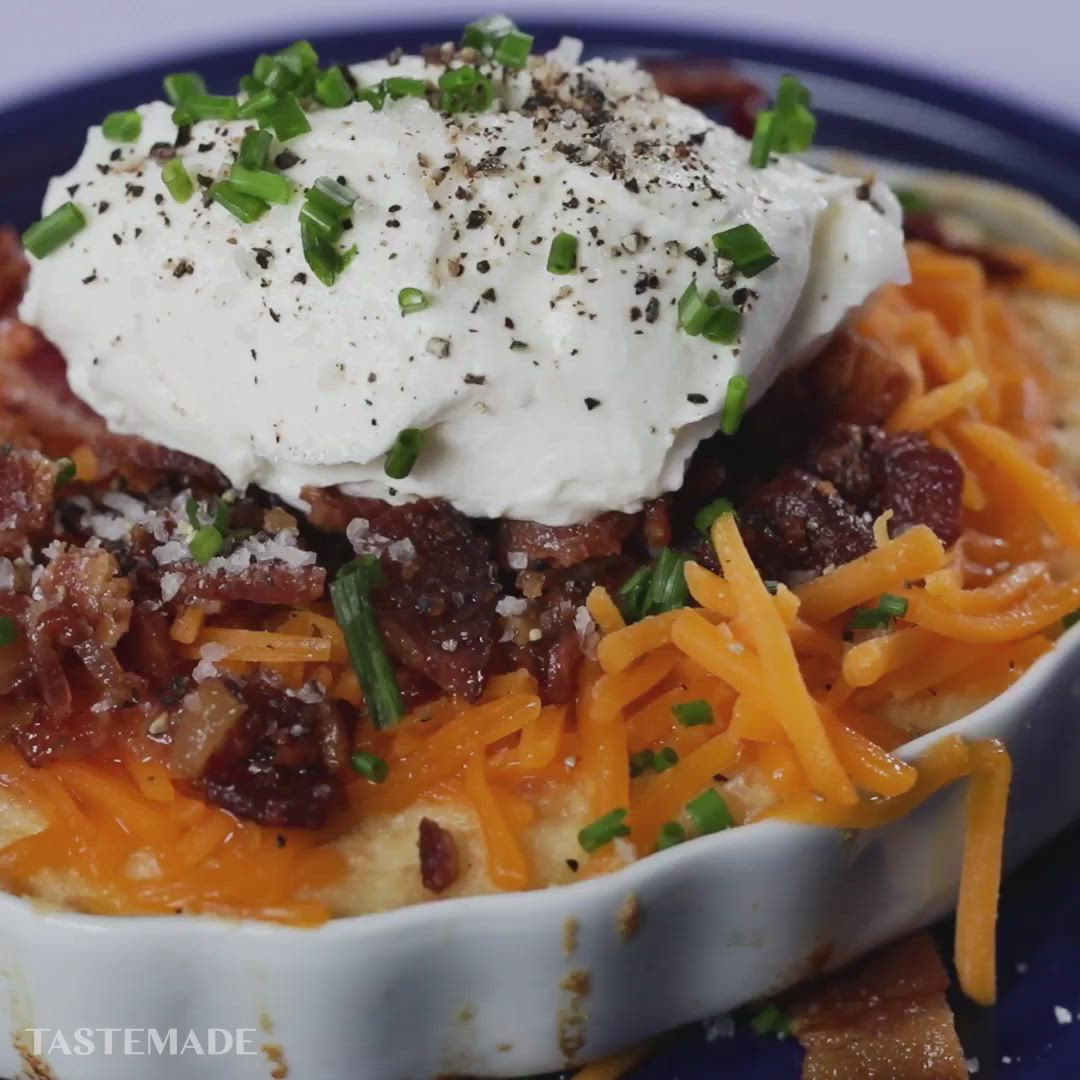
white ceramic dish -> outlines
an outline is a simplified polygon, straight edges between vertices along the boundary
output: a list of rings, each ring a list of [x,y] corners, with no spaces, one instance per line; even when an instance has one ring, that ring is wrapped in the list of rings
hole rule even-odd
[[[511,1076],[540,1072],[603,1055],[679,1024],[712,1015],[776,991],[824,964],[831,967],[942,915],[955,905],[961,851],[963,784],[945,790],[908,818],[874,833],[854,835],[769,821],[704,838],[640,862],[613,876],[540,892],[442,902],[383,915],[340,920],[313,931],[194,918],[112,918],[43,913],[24,900],[0,896],[0,1023],[11,1035],[0,1049],[0,1076],[22,1075],[33,1028],[60,1029],[71,1042],[75,1028],[181,1029],[250,1029],[249,1038],[282,1054],[296,1080],[425,1080],[437,1074]],[[1080,814],[1080,743],[1066,727],[1080,696],[1080,630],[1075,630],[1008,692],[967,718],[908,746],[903,756],[914,759],[946,733],[1006,739],[1016,764],[1006,853],[1011,866]],[[265,1080],[275,1063],[266,1056],[102,1056],[100,1035],[94,1055],[50,1055],[42,1075],[67,1080]],[[631,897],[635,897],[641,926],[629,940],[625,932]],[[577,921],[576,949],[567,950],[567,920]]]

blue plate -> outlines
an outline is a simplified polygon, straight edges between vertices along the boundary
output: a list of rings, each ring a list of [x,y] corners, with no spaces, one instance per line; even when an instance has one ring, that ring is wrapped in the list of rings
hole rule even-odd
[[[603,23],[535,25],[538,49],[549,48],[565,33],[584,38],[591,52],[613,57],[647,54],[728,57],[768,88],[784,70],[799,74],[814,92],[822,142],[914,164],[982,175],[1035,192],[1080,221],[1080,181],[1076,154],[1080,132],[1003,100],[895,67],[758,39],[699,32],[690,34]],[[1061,1023],[1056,1006],[1080,1014],[1080,829],[1064,835],[1007,884],[1001,908],[1000,1003],[995,1010],[979,1010],[957,1000],[959,1026],[969,1058],[978,1059],[977,1080],[1058,1080],[1080,1076],[1080,1021]],[[159,97],[162,76],[170,70],[200,69],[215,90],[231,90],[257,54],[287,43],[262,40],[239,49],[187,56],[28,100],[0,114],[0,221],[23,227],[36,218],[47,178],[70,167],[82,146],[85,128],[111,111]],[[707,1040],[700,1024],[671,1035],[650,1059],[630,1074],[632,1080],[702,1080],[796,1080],[801,1055],[793,1042],[754,1037],[740,1024],[733,1037]],[[461,25],[425,23],[311,39],[324,57],[352,60],[457,37]],[[937,930],[947,954],[951,927]]]

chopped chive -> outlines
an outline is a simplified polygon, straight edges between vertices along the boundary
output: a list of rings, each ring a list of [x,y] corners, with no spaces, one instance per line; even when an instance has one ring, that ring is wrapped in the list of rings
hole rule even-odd
[[[364,751],[356,751],[349,760],[355,771],[366,779],[375,784],[382,784],[389,777],[389,767],[386,761],[380,757],[372,753]]]
[[[245,169],[254,170],[260,170],[266,168],[273,137],[269,131],[264,129],[260,129],[247,132],[242,139],[237,158],[237,164]]]
[[[763,582],[768,593],[774,596],[779,593],[780,585],[781,583],[777,581],[768,579]]]
[[[442,91],[440,104],[442,111],[451,113],[466,112],[480,113],[489,108],[494,98],[494,89],[490,79],[480,73],[474,66],[465,66],[448,70],[439,78],[439,86]]]
[[[351,209],[358,196],[351,188],[329,177],[319,177],[306,194],[307,201],[320,207],[337,220],[342,221]]]
[[[187,519],[192,528],[197,531],[201,527],[202,523],[199,516],[199,510],[197,501],[193,497],[189,497],[185,503],[185,511]]]
[[[662,773],[677,764],[679,760],[679,756],[676,750],[672,747],[667,746],[662,748],[654,754],[652,762],[653,769],[658,773]]]
[[[647,565],[641,567],[632,574],[618,590],[616,596],[622,613],[628,622],[638,622],[642,616],[642,606],[652,575],[652,567]]]
[[[206,93],[206,83],[199,73],[185,72],[183,73],[173,73],[166,75],[163,81],[163,87],[168,101],[175,106],[181,104],[190,97]]]
[[[264,85],[271,72],[274,68],[276,61],[274,56],[267,54],[260,54],[256,59],[253,66],[253,77],[260,85]]]
[[[77,470],[74,462],[68,457],[63,457],[56,460],[56,473],[54,481],[54,489],[58,489],[72,482],[76,477]]]
[[[400,290],[398,297],[399,308],[403,316],[424,310],[430,306],[430,299],[422,290],[412,287],[407,287]]]
[[[680,823],[672,821],[666,823],[661,826],[656,844],[656,851],[662,851],[686,841],[686,830]]]
[[[742,320],[741,313],[734,308],[715,306],[703,332],[703,336],[708,340],[720,344],[731,344],[737,339]]]
[[[792,1022],[789,1016],[774,1004],[768,1004],[750,1020],[750,1026],[755,1033],[762,1036],[769,1034],[784,1035],[790,1033]]]
[[[769,163],[771,144],[771,134],[774,117],[773,110],[763,110],[756,117],[750,156],[750,164],[756,168],[766,168]]]
[[[296,90],[304,73],[303,67],[297,59],[279,55],[274,60],[263,81],[264,87],[276,94],[280,94]]]
[[[327,237],[315,229],[304,216],[309,207],[306,203],[301,212],[301,235],[304,255],[308,266],[322,283],[328,287],[333,285],[340,274],[349,264],[357,252],[355,244],[345,252],[338,251]]]
[[[400,431],[387,455],[384,467],[385,474],[393,479],[399,480],[408,476],[414,467],[423,448],[424,440],[424,431],[418,428],[407,428]]]
[[[706,701],[701,699],[690,702],[677,704],[672,707],[672,711],[675,717],[681,725],[688,727],[708,725],[714,723],[714,716],[712,706]]]
[[[497,41],[516,29],[515,24],[507,16],[500,14],[493,14],[476,20],[465,27],[462,38],[462,45],[477,49],[482,52],[490,52]]]
[[[180,203],[185,203],[190,199],[194,191],[194,184],[182,160],[178,158],[172,158],[164,163],[162,167],[162,180],[173,199]]]
[[[236,164],[231,170],[229,179],[238,191],[254,196],[272,204],[283,205],[289,203],[293,190],[293,185],[288,178],[280,174],[261,169],[249,169]]]
[[[142,118],[136,110],[112,112],[102,122],[102,132],[105,137],[113,141],[130,142],[137,140],[142,130]]]
[[[225,542],[223,534],[214,524],[201,526],[190,540],[188,546],[193,559],[201,565],[205,565],[223,550]]]
[[[302,229],[307,228],[314,234],[331,244],[339,239],[343,231],[343,221],[335,214],[328,211],[319,203],[308,197],[300,208],[300,220]]]
[[[383,82],[384,88],[391,99],[399,99],[405,97],[425,97],[428,83],[421,79],[398,76],[388,77]]]
[[[521,69],[526,65],[534,42],[533,36],[514,28],[500,38],[494,48],[492,57],[495,62],[514,69]]]
[[[712,309],[698,289],[696,281],[691,281],[681,296],[678,303],[678,322],[681,329],[689,335],[694,336],[700,335],[707,325],[712,314]]]
[[[927,195],[918,189],[908,188],[894,188],[893,192],[905,213],[929,213],[934,209]]]
[[[238,105],[236,98],[228,95],[194,94],[183,100],[176,111],[184,115],[186,123],[212,119],[233,119],[237,117]]]
[[[14,618],[10,616],[4,615],[0,617],[0,647],[6,647],[10,646],[16,642],[18,638],[18,626]]]
[[[263,84],[251,74],[242,75],[238,84],[240,90],[250,97],[264,90]]]
[[[686,811],[701,834],[711,834],[734,826],[735,822],[724,800],[714,788],[708,788],[700,795],[686,804]]]
[[[624,823],[628,813],[626,809],[620,808],[611,811],[580,830],[578,836],[579,844],[585,852],[592,853],[616,839],[630,835],[630,829]]]
[[[903,617],[907,613],[908,605],[908,599],[885,593],[880,596],[876,608],[863,608],[856,610],[853,616],[851,625],[853,629],[872,629],[879,628],[886,629],[890,627],[894,619]]]
[[[265,201],[240,190],[229,180],[215,182],[209,189],[210,198],[221,205],[243,223],[251,223],[260,218],[270,206]]]
[[[228,532],[232,508],[230,502],[223,498],[217,500],[214,517],[212,524],[223,536]]]
[[[64,245],[86,225],[86,220],[82,211],[74,202],[68,201],[29,227],[22,235],[22,243],[25,249],[36,258],[41,259]]]
[[[727,435],[735,435],[739,429],[746,407],[749,391],[749,379],[743,375],[736,375],[729,380],[721,413],[720,431]]]
[[[342,108],[353,101],[353,90],[340,67],[333,67],[322,74],[316,81],[314,89],[316,98],[324,105],[331,108]]]
[[[685,576],[685,565],[688,560],[686,555],[668,548],[663,548],[654,562],[648,585],[641,602],[641,616],[646,617],[684,607],[689,603],[690,595]]]
[[[361,685],[365,706],[376,728],[387,728],[399,721],[405,712],[404,700],[370,599],[371,588],[384,580],[377,557],[369,555],[354,561],[341,570],[330,588],[335,617],[344,634],[351,662]]]
[[[245,102],[238,107],[237,116],[241,119],[248,119],[259,116],[273,107],[277,100],[277,95],[270,89],[262,88],[253,93]]]
[[[655,755],[651,749],[647,749],[634,754],[629,757],[629,769],[631,777],[635,778],[652,769]]]
[[[738,272],[748,278],[756,276],[778,261],[778,257],[773,251],[759,230],[747,222],[712,235],[712,239],[714,247],[719,256],[730,261]]]
[[[785,153],[805,152],[812,144],[817,124],[816,119],[810,110],[811,92],[794,76],[786,75],[780,79],[774,110],[775,115],[770,138],[772,149]]]
[[[386,93],[385,85],[381,82],[373,86],[361,88],[356,91],[355,97],[357,101],[369,103],[375,111],[380,111],[385,103]]]
[[[1080,609],[1067,614],[1063,617],[1062,622],[1065,629],[1068,629],[1080,622]]]
[[[273,129],[279,140],[286,141],[312,130],[308,120],[295,96],[287,94],[281,97],[264,113],[268,126]]]
[[[308,40],[299,40],[281,51],[277,57],[281,59],[294,59],[299,62],[302,71],[307,71],[318,68],[319,64],[319,57],[317,52]]]
[[[725,498],[717,498],[705,506],[695,515],[694,524],[697,531],[706,537],[710,535],[711,529],[716,520],[725,514],[735,512],[733,504]]]
[[[575,235],[565,232],[561,232],[553,238],[550,248],[547,263],[547,269],[549,273],[562,275],[571,273],[577,268],[578,240]]]

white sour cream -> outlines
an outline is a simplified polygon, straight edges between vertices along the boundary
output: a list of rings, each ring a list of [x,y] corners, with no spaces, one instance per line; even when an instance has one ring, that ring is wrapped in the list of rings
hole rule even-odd
[[[70,244],[35,264],[20,316],[40,329],[66,354],[72,387],[119,432],[136,434],[213,462],[240,488],[251,481],[296,503],[303,485],[343,485],[351,492],[393,500],[442,496],[471,516],[505,516],[566,525],[611,509],[630,510],[680,484],[686,461],[700,440],[716,431],[729,379],[748,375],[752,402],[884,282],[907,280],[898,206],[886,189],[860,198],[857,183],[784,159],[760,171],[749,166],[749,143],[696,110],[658,93],[649,76],[628,63],[576,62],[576,49],[565,45],[524,73],[496,79],[500,101],[486,115],[446,118],[421,99],[388,100],[380,113],[364,103],[309,113],[312,131],[286,144],[299,160],[285,173],[298,185],[293,201],[244,226],[218,204],[172,201],[150,148],[176,139],[169,105],[141,106],[142,133],[135,144],[112,143],[93,127],[75,168],[49,185],[44,212],[74,198],[89,222]],[[360,194],[346,238],[360,253],[332,288],[320,284],[303,261],[297,218],[303,190],[321,176],[341,177]],[[684,334],[677,327],[677,300],[693,279],[745,307],[740,339],[730,348]],[[203,121],[178,155],[202,184],[226,177],[247,124]],[[711,234],[746,221],[758,227],[780,261],[748,282],[712,255]],[[394,482],[384,474],[384,457],[399,431],[412,426],[427,430],[424,452],[408,478]],[[437,79],[442,68],[408,56],[354,67],[362,86],[391,74]],[[551,240],[562,231],[578,238],[578,270],[562,277],[546,270]],[[426,311],[402,316],[396,298],[408,286],[432,298]]]

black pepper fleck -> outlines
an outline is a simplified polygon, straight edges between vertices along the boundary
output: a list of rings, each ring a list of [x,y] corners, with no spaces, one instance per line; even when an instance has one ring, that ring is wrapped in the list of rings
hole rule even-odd
[[[589,397],[584,398],[584,403],[588,411],[592,411],[601,405],[601,401],[598,399]]]

